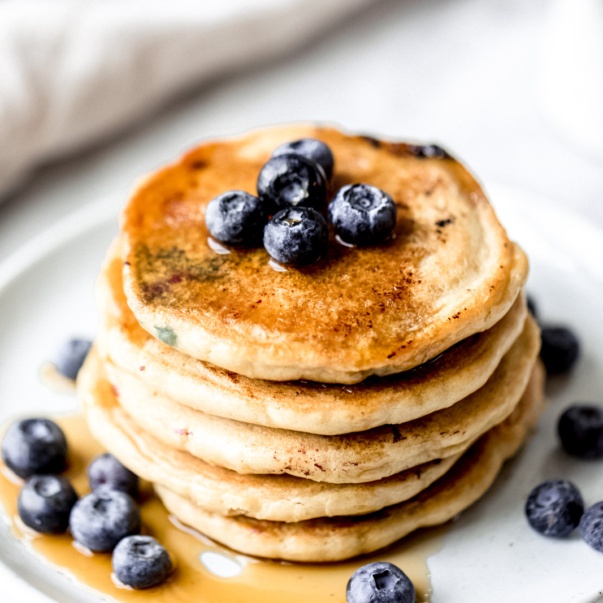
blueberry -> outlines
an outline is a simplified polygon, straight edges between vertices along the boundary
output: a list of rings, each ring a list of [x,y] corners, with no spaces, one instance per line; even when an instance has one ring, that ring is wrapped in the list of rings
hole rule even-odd
[[[275,157],[285,154],[293,154],[300,155],[316,163],[321,166],[327,179],[331,178],[333,173],[334,163],[333,155],[329,147],[323,142],[319,140],[311,138],[305,138],[283,144],[276,149],[271,156]]]
[[[78,501],[71,512],[69,526],[74,539],[85,547],[93,551],[111,551],[122,538],[139,532],[141,523],[139,511],[133,499],[128,495],[122,492],[105,489],[85,495]]]
[[[582,497],[575,485],[565,480],[553,480],[542,483],[532,490],[526,502],[525,511],[528,521],[532,528],[543,535],[551,537],[565,537],[577,527],[584,510],[584,505]]]
[[[158,585],[170,574],[172,567],[171,559],[165,548],[153,537],[141,535],[125,537],[117,544],[112,556],[113,572],[120,582],[135,589],[143,589]]]
[[[207,227],[211,235],[217,240],[232,246],[251,246],[261,243],[263,231],[268,215],[266,203],[247,192],[235,190],[224,193],[211,200],[206,208],[205,219]]]
[[[272,204],[276,211],[290,207],[310,207],[319,211],[323,211],[326,201],[326,184],[322,170],[317,164],[299,155],[291,154],[285,154],[271,158],[262,168],[257,179],[257,188],[259,196]]]
[[[356,570],[348,582],[346,592],[346,603],[415,603],[416,597],[414,585],[403,571],[396,566],[388,562],[375,562],[363,566]]]
[[[598,502],[587,509],[582,516],[579,523],[579,532],[583,540],[593,548],[599,552],[603,552],[603,502]]]
[[[426,144],[424,145],[410,145],[409,150],[415,157],[422,158],[439,158],[437,159],[449,158],[451,157],[449,153],[444,149],[440,146],[436,144]]]
[[[568,372],[573,367],[580,353],[580,346],[579,341],[575,334],[568,328],[561,326],[543,326],[541,333],[541,347],[540,356],[545,366],[548,375],[554,375]]]
[[[90,487],[93,491],[103,488],[122,491],[134,498],[138,495],[139,477],[123,465],[111,453],[105,453],[96,457],[89,465],[87,471]]]
[[[4,462],[14,473],[23,478],[36,474],[54,474],[62,472],[66,468],[67,443],[64,433],[57,424],[46,418],[32,418],[14,422],[7,431],[2,442],[2,457]]]
[[[603,458],[603,408],[593,405],[581,404],[569,407],[561,416],[558,423],[558,432],[562,446],[566,452],[574,456],[586,459]]]
[[[91,340],[85,339],[74,338],[68,340],[61,345],[56,354],[54,363],[58,373],[71,380],[75,380],[80,369],[84,362],[92,344]]]
[[[366,245],[382,242],[390,236],[396,224],[396,206],[389,195],[376,187],[366,184],[351,184],[340,189],[328,208],[329,217],[337,235],[344,241],[351,244]]]
[[[64,477],[51,475],[34,475],[27,480],[21,490],[18,499],[18,513],[24,524],[40,533],[60,533],[65,532],[69,524],[70,513],[77,500],[77,495],[68,479]]]
[[[269,254],[278,262],[300,266],[310,264],[326,254],[328,243],[328,227],[324,218],[316,211],[310,208],[302,207],[281,210],[269,221],[264,231],[264,245]]]

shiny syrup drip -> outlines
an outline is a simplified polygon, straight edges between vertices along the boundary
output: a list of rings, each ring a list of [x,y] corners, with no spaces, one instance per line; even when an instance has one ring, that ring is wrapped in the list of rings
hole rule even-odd
[[[357,567],[372,561],[387,560],[401,567],[416,585],[418,603],[429,601],[430,587],[427,558],[441,548],[445,528],[423,530],[385,551],[348,562],[325,564],[299,564],[264,561],[238,554],[215,543],[195,531],[183,526],[167,512],[148,484],[144,485],[140,501],[144,531],[156,537],[170,552],[176,568],[172,576],[162,585],[145,591],[135,591],[116,585],[112,579],[110,554],[86,553],[75,548],[69,534],[54,536],[37,534],[24,526],[17,515],[17,498],[20,487],[19,481],[3,464],[0,473],[0,503],[10,523],[15,538],[23,541],[38,556],[55,566],[57,570],[117,601],[125,602],[182,603],[193,601],[197,603],[283,603],[344,603],[346,583]],[[103,451],[89,433],[83,415],[56,418],[63,429],[70,445],[70,465],[66,473],[80,496],[88,491],[86,468],[92,458]],[[226,558],[226,577],[217,576],[204,565],[202,558],[211,569],[212,556],[214,561]]]

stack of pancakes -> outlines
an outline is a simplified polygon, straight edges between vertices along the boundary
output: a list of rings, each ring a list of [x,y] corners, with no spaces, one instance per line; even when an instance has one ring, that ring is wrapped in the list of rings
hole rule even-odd
[[[514,454],[535,422],[542,405],[542,372],[538,363],[539,331],[527,310],[522,290],[527,274],[527,261],[520,248],[509,240],[477,182],[462,165],[437,148],[385,142],[309,125],[264,129],[241,137],[204,144],[140,184],[123,212],[120,236],[110,250],[97,286],[102,323],[94,350],[80,374],[78,387],[93,434],[129,468],[152,483],[168,510],[182,521],[225,545],[251,555],[297,561],[334,561],[377,550],[421,527],[445,522],[479,498],[491,484],[505,460]],[[226,249],[210,239],[204,221],[204,208],[211,198],[237,188],[254,193],[257,174],[278,144],[305,137],[321,138],[334,151],[335,169],[330,194],[347,183],[364,182],[380,187],[393,197],[399,211],[394,238],[379,246],[356,248],[331,240],[327,256],[310,267],[279,269],[262,249]]]

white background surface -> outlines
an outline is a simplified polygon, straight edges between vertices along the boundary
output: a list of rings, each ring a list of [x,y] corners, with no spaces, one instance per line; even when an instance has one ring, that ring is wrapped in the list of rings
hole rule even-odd
[[[319,120],[339,123],[349,129],[388,137],[438,141],[466,161],[484,183],[500,182],[540,194],[539,212],[547,212],[546,199],[555,199],[571,213],[576,208],[596,224],[603,225],[603,166],[596,157],[573,145],[545,116],[541,74],[548,53],[543,45],[548,25],[547,14],[553,2],[546,0],[384,0],[345,21],[336,29],[297,52],[242,72],[229,74],[179,99],[159,114],[136,125],[120,137],[40,170],[29,178],[25,186],[0,206],[0,260],[65,216],[104,197],[117,215],[135,178],[178,156],[181,152],[207,136],[229,134],[268,123],[302,120]],[[37,354],[46,358],[53,336],[60,340],[69,325],[72,331],[89,332],[90,311],[77,310],[62,293],[61,310]],[[557,240],[549,231],[548,249],[541,250],[541,262],[553,276]],[[54,288],[70,287],[68,257],[62,281],[44,282],[44,291],[31,287],[32,295],[51,295]],[[560,299],[545,303],[545,310],[560,319],[571,296],[567,291]],[[574,385],[576,392],[601,400],[600,380],[595,385]],[[30,340],[4,354],[6,362],[30,349]],[[576,227],[557,220],[560,247],[568,239],[563,229]],[[589,482],[594,494],[603,494],[596,475]],[[579,263],[563,266],[564,275],[584,267]],[[566,556],[571,548],[583,552],[578,541],[556,554]],[[530,231],[524,224],[522,239],[528,249]],[[583,290],[581,305],[593,305]],[[501,568],[503,583],[514,580]],[[564,402],[570,402],[568,390],[560,391]],[[529,219],[537,223],[540,214],[532,212]],[[72,285],[79,291],[91,281]],[[544,541],[538,553],[549,554]],[[559,572],[567,571],[565,560],[559,564]],[[596,374],[595,367],[587,364],[584,370]],[[572,230],[569,240],[581,241]],[[600,311],[589,318],[600,322]],[[0,304],[0,313],[9,310]]]

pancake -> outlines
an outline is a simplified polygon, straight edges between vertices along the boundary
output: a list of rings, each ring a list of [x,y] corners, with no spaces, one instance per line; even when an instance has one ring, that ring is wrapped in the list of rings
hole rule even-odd
[[[129,305],[143,329],[183,353],[248,377],[282,381],[299,379],[344,384],[357,383],[371,375],[385,376],[414,368],[475,333],[491,328],[507,313],[518,296],[527,275],[527,261],[522,251],[510,242],[480,186],[461,164],[449,156],[426,159],[415,146],[351,136],[330,128],[298,125],[258,130],[244,136],[205,143],[175,163],[152,174],[137,187],[122,214],[121,231],[124,244],[124,288]],[[387,244],[351,249],[332,240],[326,257],[310,267],[275,272],[264,249],[235,250],[221,255],[211,248],[204,220],[205,207],[211,198],[233,188],[255,193],[258,172],[273,150],[284,141],[310,136],[326,141],[335,155],[335,169],[331,194],[344,184],[361,181],[377,186],[393,196],[399,214],[393,238]]]
[[[102,323],[97,343],[100,353],[116,365],[136,375],[150,387],[164,396],[206,413],[264,426],[327,435],[364,431],[381,425],[404,423],[449,406],[466,397],[484,385],[521,332],[527,312],[522,294],[507,314],[489,330],[469,337],[427,364],[407,372],[385,378],[373,378],[352,386],[340,386],[302,382],[280,382],[249,379],[204,362],[190,358],[151,336],[139,326],[127,304],[122,285],[122,265],[116,241],[108,254],[97,284],[97,297]]]
[[[377,480],[429,461],[454,455],[467,449],[476,438],[508,416],[516,406],[525,388],[538,354],[540,341],[538,329],[533,319],[529,318],[522,333],[486,385],[472,395],[448,408],[404,424],[384,426],[363,432],[336,436],[323,436],[263,427],[204,414],[165,398],[145,386],[143,382],[107,363],[105,367],[121,404],[138,425],[153,435],[167,446],[186,451],[208,462],[240,473],[287,474],[322,482],[339,483],[359,483]]]
[[[189,454],[167,446],[140,427],[119,405],[93,351],[83,369],[79,382],[80,397],[83,401],[88,422],[95,438],[141,478],[166,487],[193,501],[208,511],[228,515],[242,515],[276,521],[300,521],[322,516],[349,515],[368,513],[410,498],[442,476],[458,459],[459,455],[421,465],[385,479],[363,484],[327,484],[285,475],[242,475],[220,467],[215,467]]]
[[[184,497],[160,486],[156,490],[168,510],[181,521],[215,540],[243,553],[256,556],[303,562],[325,562],[342,560],[381,549],[420,528],[441,524],[451,519],[479,499],[492,484],[505,461],[516,453],[530,429],[534,426],[542,407],[543,370],[538,362],[521,402],[509,418],[483,436],[442,478],[410,500],[364,516],[324,518],[294,523],[263,521],[242,516],[229,517],[207,512]]]

